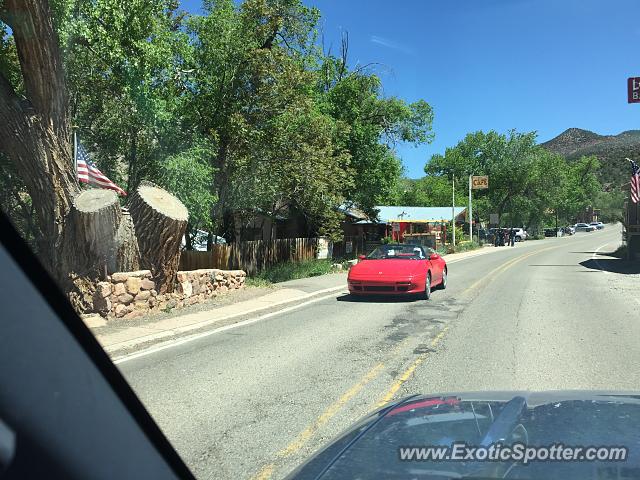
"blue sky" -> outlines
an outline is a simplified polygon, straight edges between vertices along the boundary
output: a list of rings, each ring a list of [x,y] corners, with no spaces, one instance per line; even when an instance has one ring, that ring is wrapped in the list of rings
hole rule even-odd
[[[435,141],[430,145],[417,147],[402,145],[397,148],[409,177],[423,176],[423,167],[433,153],[443,153],[446,147],[455,145],[468,132],[493,129],[502,132],[513,128],[523,131],[537,130],[542,143],[570,127],[584,128],[602,134],[616,134],[628,129],[640,129],[640,104],[626,104],[626,77],[640,75],[640,1],[632,0],[303,0],[305,4],[317,6],[322,14],[321,27],[325,45],[338,49],[342,32],[349,32],[349,57],[351,65],[376,63],[375,72],[382,77],[385,95],[399,97],[409,101],[424,99],[433,107]],[[183,8],[196,12],[201,4],[198,0],[182,1]]]

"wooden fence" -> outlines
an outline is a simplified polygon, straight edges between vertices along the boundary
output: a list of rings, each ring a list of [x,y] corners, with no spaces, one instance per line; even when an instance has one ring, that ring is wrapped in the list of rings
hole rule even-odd
[[[236,242],[226,245],[214,245],[211,251],[183,251],[180,260],[180,270],[193,270],[207,268],[232,269],[242,269],[249,275],[254,275],[275,264],[288,261],[301,261],[315,258],[317,250],[317,238],[293,238],[291,239],[279,239],[271,241],[254,241]]]

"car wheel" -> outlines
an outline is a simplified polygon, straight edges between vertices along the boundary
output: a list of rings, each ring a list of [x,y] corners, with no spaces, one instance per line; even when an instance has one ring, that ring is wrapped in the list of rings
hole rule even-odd
[[[447,270],[446,267],[443,271],[442,276],[442,280],[440,284],[439,285],[439,289],[443,290],[446,289],[447,285]]]
[[[429,272],[428,271],[425,283],[425,287],[424,296],[425,300],[429,300],[431,295],[431,273]]]

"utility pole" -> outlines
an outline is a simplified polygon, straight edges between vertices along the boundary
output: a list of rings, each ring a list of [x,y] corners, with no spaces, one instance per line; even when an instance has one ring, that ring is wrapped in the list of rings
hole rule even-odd
[[[473,241],[472,230],[473,219],[472,212],[472,178],[473,174],[469,174],[469,183],[468,187],[469,187],[468,197],[469,223],[469,235],[470,241]]]
[[[455,245],[455,175],[452,175],[452,243],[454,247]]]

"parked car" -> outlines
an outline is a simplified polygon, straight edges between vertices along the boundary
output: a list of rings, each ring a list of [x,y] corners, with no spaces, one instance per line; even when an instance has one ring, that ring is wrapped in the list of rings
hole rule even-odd
[[[592,225],[585,223],[578,223],[576,224],[575,225],[575,231],[577,232],[581,231],[586,232],[591,232],[596,230],[596,227]]]
[[[575,227],[571,226],[567,226],[563,228],[565,235],[574,235],[576,231]]]
[[[515,233],[515,241],[517,242],[526,240],[528,238],[528,234],[524,228],[516,227],[514,227]]]
[[[601,222],[591,222],[590,225],[595,226],[597,230],[605,229],[604,228],[604,224]]]
[[[544,236],[547,237],[557,237],[557,232],[555,229],[551,228],[546,228],[548,229],[544,229]]]
[[[426,299],[430,299],[432,288],[437,287],[443,290],[447,285],[447,268],[445,260],[433,249],[417,245],[405,244],[385,244],[376,248],[368,255],[359,257],[360,261],[350,268],[347,281],[350,294],[355,295],[364,295],[379,294],[383,295],[412,294],[422,295]]]

